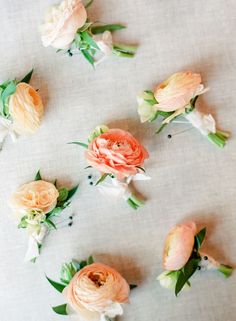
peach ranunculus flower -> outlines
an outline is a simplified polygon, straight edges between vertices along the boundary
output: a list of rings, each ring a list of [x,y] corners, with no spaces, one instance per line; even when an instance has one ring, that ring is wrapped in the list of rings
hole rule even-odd
[[[165,243],[163,259],[163,266],[165,270],[172,271],[176,271],[182,268],[186,264],[190,257],[193,250],[194,244],[194,239],[196,232],[196,224],[191,221],[176,226],[172,228],[168,235]]]
[[[63,0],[58,6],[54,6],[50,9],[45,18],[45,23],[40,27],[41,35],[42,42],[45,47],[52,46],[58,49],[67,49],[73,41],[75,37],[77,30],[82,27],[86,23],[87,17],[87,13],[85,8],[81,1],[82,0]]]
[[[19,134],[32,134],[37,130],[40,125],[44,110],[43,104],[40,96],[37,92],[33,87],[26,83],[19,83],[16,87],[15,93],[10,96],[9,103],[9,113],[12,118],[13,122],[13,127],[15,131]]]
[[[20,214],[33,213],[37,216],[37,212],[39,215],[40,213],[44,215],[48,213],[55,208],[59,194],[55,186],[51,183],[41,180],[37,180],[39,181],[34,181],[24,185],[19,188],[13,195],[10,201],[10,204],[13,209]]]
[[[168,112],[175,111],[184,107],[190,103],[190,100],[196,96],[205,92],[204,87],[201,83],[201,75],[190,71],[187,72],[179,72],[174,74],[155,88],[154,93],[155,99],[157,100],[158,104],[155,105],[156,110]]]
[[[123,314],[123,310],[121,304],[128,302],[130,290],[129,286],[124,278],[114,269],[106,265],[98,263],[94,263],[87,266],[75,274],[73,278],[65,289],[64,292],[69,304],[80,316],[86,320],[101,320],[103,315],[105,321],[106,317],[113,318],[117,315]]]
[[[88,149],[85,153],[86,158],[89,164],[103,173],[111,174],[115,175],[118,179],[122,179],[136,174],[138,171],[138,167],[142,167],[145,160],[150,156],[146,150],[130,133],[120,129],[111,129],[97,137],[89,144]]]

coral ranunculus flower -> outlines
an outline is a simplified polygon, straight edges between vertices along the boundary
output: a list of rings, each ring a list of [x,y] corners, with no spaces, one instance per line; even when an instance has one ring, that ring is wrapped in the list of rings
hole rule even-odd
[[[129,286],[125,279],[114,269],[106,265],[98,263],[95,263],[87,266],[74,275],[74,276],[65,290],[64,293],[71,307],[82,317],[87,320],[100,320],[100,315],[105,315],[112,318],[123,313],[123,310],[120,304],[128,301],[130,291]]]
[[[85,153],[86,158],[89,164],[103,173],[111,174],[115,175],[118,179],[122,179],[129,176],[134,175],[138,172],[138,167],[142,167],[144,162],[149,156],[149,155],[145,148],[128,132],[124,131],[120,129],[110,129],[105,133],[101,135],[96,138],[89,144],[88,149]]]
[[[165,270],[174,271],[181,269],[188,261],[193,249],[194,243],[194,239],[196,232],[196,224],[191,221],[176,226],[172,228],[168,235],[165,243],[163,259],[163,266]]]
[[[9,103],[9,113],[13,120],[13,126],[15,131],[19,134],[31,134],[35,132],[39,128],[44,111],[43,103],[40,96],[37,92],[33,87],[26,83],[19,83],[16,87],[15,93],[10,96]]]
[[[200,92],[203,90],[203,85],[201,85],[201,75],[194,73],[190,72],[180,72],[176,73],[171,76],[166,80],[156,87],[154,91],[155,100],[159,103],[155,106],[157,110],[164,111],[168,112],[175,111],[184,107],[189,104],[190,100]]]

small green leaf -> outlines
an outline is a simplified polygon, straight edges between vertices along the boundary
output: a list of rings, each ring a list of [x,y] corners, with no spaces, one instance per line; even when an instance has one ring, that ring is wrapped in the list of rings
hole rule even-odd
[[[15,93],[16,89],[16,86],[15,81],[10,81],[7,86],[2,92],[1,94],[1,98],[3,103],[3,114],[4,116],[8,116],[9,114],[8,105],[8,101],[10,96]]]
[[[87,50],[83,49],[82,51],[81,49],[81,52],[87,61],[93,66],[94,66],[94,62],[95,62],[93,57],[92,56]]]
[[[204,228],[196,235],[195,236],[195,241],[194,248],[198,251],[200,248],[203,242],[206,235],[206,228]]]
[[[94,23],[92,22],[89,22],[85,23],[83,27],[79,29],[78,30],[76,35],[76,43],[79,39],[80,41],[80,37],[77,37],[81,31],[82,32],[83,32],[87,30],[88,28],[89,30],[89,27]]]
[[[160,127],[155,133],[158,134],[167,126],[166,122],[164,125],[163,123]]]
[[[73,261],[71,262],[76,270],[77,270],[77,273],[81,268],[81,267],[80,263],[75,260],[71,260]]]
[[[28,224],[26,220],[26,219],[29,217],[26,216],[22,217],[20,223],[18,224],[18,228],[27,228]]]
[[[88,265],[95,263],[94,262],[94,260],[92,256],[89,256],[88,261]]]
[[[201,259],[199,258],[195,259],[194,257],[194,259],[190,259],[186,264],[183,269],[181,269],[175,288],[175,295],[177,296],[184,286],[189,280],[192,275],[196,272],[198,265]]]
[[[136,166],[136,168],[137,168],[144,172],[145,173],[146,173],[145,169],[139,166]]]
[[[30,81],[34,70],[32,69],[23,79],[18,82],[20,83],[21,82],[28,83],[28,85]]]
[[[62,212],[63,208],[61,207],[55,207],[52,211],[46,214],[47,219],[54,216],[57,216]]]
[[[59,194],[57,201],[57,205],[59,203],[62,203],[67,200],[69,191],[67,188],[62,188],[58,190]]]
[[[61,293],[62,293],[64,289],[66,286],[57,282],[56,282],[52,280],[46,276],[46,277],[49,282],[55,289]]]
[[[95,186],[96,186],[105,180],[106,178],[109,174],[105,173],[104,173],[96,183]]]
[[[87,8],[92,5],[92,4],[94,0],[90,0],[85,4],[85,8]]]
[[[87,149],[88,148],[88,144],[87,144],[80,142],[71,142],[67,144],[74,144],[78,145]]]
[[[51,227],[56,230],[57,228],[55,224],[49,219],[47,218],[44,222],[50,227]]]
[[[39,170],[36,175],[34,180],[36,181],[41,180],[42,180],[41,173],[40,175],[40,170]]]
[[[87,261],[84,260],[79,262],[80,266],[80,270],[81,269],[88,265]]]
[[[88,32],[84,31],[85,32],[81,32],[81,35],[83,39],[87,44],[93,48],[98,49],[96,50],[100,50],[100,49],[97,44],[94,40],[89,34]]]
[[[137,287],[137,285],[133,284],[131,284],[129,285],[130,289],[131,290]]]
[[[68,195],[66,201],[67,199],[67,201],[71,199],[77,191],[79,186],[78,184],[77,186],[76,186],[68,191]]]
[[[95,34],[100,34],[106,32],[104,31],[109,31],[114,32],[112,31],[120,30],[126,28],[126,27],[120,24],[106,24],[108,25],[93,26],[91,29],[92,33]]]
[[[53,311],[58,314],[61,315],[68,315],[67,310],[67,304],[64,304],[59,306],[53,307],[52,306]]]

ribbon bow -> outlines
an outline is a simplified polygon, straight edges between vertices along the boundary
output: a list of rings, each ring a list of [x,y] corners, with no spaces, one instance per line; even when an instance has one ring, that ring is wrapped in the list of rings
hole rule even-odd
[[[13,122],[11,120],[4,118],[0,116],[0,141],[1,147],[5,139],[9,134],[13,142],[16,142],[18,136],[14,129],[13,124]]]

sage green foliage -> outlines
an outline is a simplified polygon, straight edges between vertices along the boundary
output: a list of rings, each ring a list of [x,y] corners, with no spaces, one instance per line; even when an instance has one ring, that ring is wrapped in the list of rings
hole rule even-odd
[[[199,251],[204,240],[206,233],[206,228],[204,228],[196,235],[195,236],[195,240],[193,250],[191,255],[188,261],[183,268],[178,271],[178,276],[175,288],[175,295],[177,296],[179,293],[183,288],[186,283],[190,286],[189,280],[193,274],[197,271],[198,266],[201,260],[201,255],[200,257]]]

